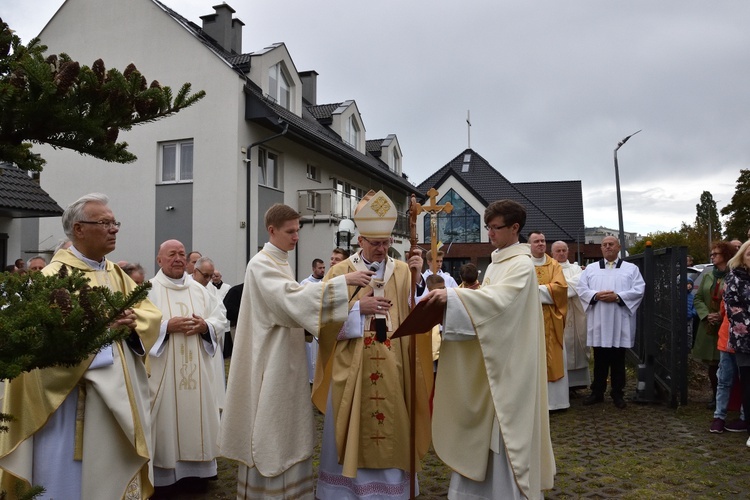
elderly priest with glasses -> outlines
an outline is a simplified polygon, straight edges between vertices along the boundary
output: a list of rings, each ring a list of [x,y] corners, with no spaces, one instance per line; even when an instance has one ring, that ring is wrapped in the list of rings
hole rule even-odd
[[[157,340],[161,313],[148,299],[128,310],[114,323],[131,329],[130,338],[109,345],[77,366],[39,369],[24,373],[10,382],[6,391],[3,410],[18,419],[8,424],[9,432],[0,433],[0,466],[2,470],[2,489],[14,496],[16,482],[45,487],[44,498],[77,499],[126,498],[149,498],[153,493],[150,404],[145,355]],[[92,286],[106,287],[115,292],[130,293],[137,285],[119,267],[105,257],[115,249],[120,226],[108,204],[108,197],[97,192],[82,197],[67,207],[62,216],[63,230],[72,243],[69,249],[60,249],[42,272],[46,275],[56,274],[62,267],[81,270]]]

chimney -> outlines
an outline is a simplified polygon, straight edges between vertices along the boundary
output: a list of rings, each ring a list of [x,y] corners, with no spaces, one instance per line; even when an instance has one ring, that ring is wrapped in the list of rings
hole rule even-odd
[[[311,105],[317,105],[317,79],[318,73],[313,70],[306,71],[300,72],[298,74],[302,83],[302,98]]]
[[[225,3],[213,6],[215,13],[207,15],[201,17],[203,24],[202,28],[204,33],[214,39],[218,45],[228,52],[237,54],[241,54],[242,44],[242,28],[245,24],[240,20],[232,17],[236,11]]]

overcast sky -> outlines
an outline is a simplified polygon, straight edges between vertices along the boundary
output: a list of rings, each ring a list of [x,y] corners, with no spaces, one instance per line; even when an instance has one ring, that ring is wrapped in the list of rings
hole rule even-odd
[[[622,138],[643,129],[618,151],[625,230],[644,233],[677,229],[683,220],[692,224],[701,192],[710,190],[720,209],[730,202],[740,170],[750,166],[750,2],[690,0],[630,0],[616,3],[597,0],[467,0],[381,0],[373,3],[348,0],[262,0],[229,2],[244,23],[243,52],[254,52],[274,42],[285,42],[298,70],[318,71],[318,103],[332,103],[354,98],[363,117],[368,138],[381,138],[395,132],[404,151],[404,171],[416,185],[468,147],[467,110],[471,112],[471,147],[512,182],[582,180],[586,226],[618,227],[613,150]],[[0,15],[25,42],[38,34],[64,0],[3,0]],[[166,4],[200,26],[200,16],[212,13],[216,0],[163,0]]]

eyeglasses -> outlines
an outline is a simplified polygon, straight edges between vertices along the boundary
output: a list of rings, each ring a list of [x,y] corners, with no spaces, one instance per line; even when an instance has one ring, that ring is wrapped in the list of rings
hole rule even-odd
[[[507,225],[498,226],[486,225],[484,226],[487,231],[494,231],[496,232],[504,228],[509,227],[509,225],[505,224]]]
[[[196,267],[195,269],[194,267],[194,272],[196,272],[203,276],[205,280],[206,279],[210,279],[213,275],[210,273],[205,273]]]
[[[101,220],[99,221],[75,221],[82,224],[87,224],[98,225],[108,230],[115,228],[119,229],[122,223],[118,221],[106,220]]]
[[[374,242],[370,240],[366,237],[362,236],[362,239],[366,241],[371,245],[376,248],[381,248],[381,247],[386,249],[391,247],[392,243],[393,242],[389,239],[385,241]]]
[[[722,254],[719,253],[711,253],[710,256],[712,257],[717,256]]]

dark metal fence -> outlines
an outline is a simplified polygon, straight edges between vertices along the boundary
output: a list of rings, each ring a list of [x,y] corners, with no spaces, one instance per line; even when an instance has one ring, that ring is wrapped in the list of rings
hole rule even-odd
[[[686,264],[687,246],[654,250],[648,247],[644,253],[628,257],[626,260],[638,266],[646,284],[644,299],[638,311],[635,345],[629,352],[638,364],[638,382],[635,401],[650,402],[660,399],[656,391],[660,389],[665,392],[671,406],[687,405],[688,366],[688,348],[687,295],[687,268]]]

